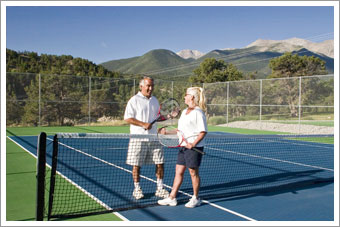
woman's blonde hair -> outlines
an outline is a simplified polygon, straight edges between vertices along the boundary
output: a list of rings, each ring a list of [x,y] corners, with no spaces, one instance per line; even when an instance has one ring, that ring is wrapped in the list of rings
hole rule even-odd
[[[194,101],[196,105],[200,107],[205,113],[207,109],[206,106],[206,101],[204,91],[204,89],[200,87],[190,87],[188,88],[186,93],[192,95],[194,97]]]

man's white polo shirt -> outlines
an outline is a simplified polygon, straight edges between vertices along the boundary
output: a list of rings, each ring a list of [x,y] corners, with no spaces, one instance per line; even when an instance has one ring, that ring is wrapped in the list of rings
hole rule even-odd
[[[149,99],[146,97],[140,92],[139,92],[131,98],[128,102],[126,107],[124,116],[124,120],[130,118],[134,118],[140,121],[145,122],[152,122],[157,116],[157,114],[159,110],[159,103],[155,96],[151,96]],[[146,130],[142,127],[130,124],[130,133],[133,134],[157,134],[157,123],[155,123],[150,130]]]

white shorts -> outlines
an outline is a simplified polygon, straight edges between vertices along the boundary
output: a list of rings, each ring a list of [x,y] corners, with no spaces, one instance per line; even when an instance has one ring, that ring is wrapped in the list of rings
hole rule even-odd
[[[136,166],[140,166],[150,164],[163,164],[164,162],[164,152],[162,148],[162,145],[157,141],[150,141],[147,139],[140,139],[132,138],[134,139],[130,139],[129,144],[126,163],[130,165]]]

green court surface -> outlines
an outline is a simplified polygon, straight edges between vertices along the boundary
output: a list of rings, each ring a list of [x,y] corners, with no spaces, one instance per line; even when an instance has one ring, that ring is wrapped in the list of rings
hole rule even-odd
[[[13,142],[7,138],[6,141],[6,221],[35,221],[36,193],[36,158],[31,155]],[[105,126],[99,127],[85,127],[8,127],[6,130],[6,136],[25,136],[32,135],[36,136],[40,134],[40,132],[46,132],[49,136],[59,132],[90,133],[129,133],[129,127],[125,126],[109,127]],[[283,134],[283,133],[263,131],[242,129],[237,129],[214,126],[209,126],[209,131],[214,131],[244,134]],[[121,219],[110,212],[107,214],[97,215],[79,218],[66,219],[68,221],[116,221]]]

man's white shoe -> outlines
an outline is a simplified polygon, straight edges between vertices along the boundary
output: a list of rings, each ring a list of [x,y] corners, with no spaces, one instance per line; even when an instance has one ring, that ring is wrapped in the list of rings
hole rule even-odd
[[[164,205],[175,206],[177,205],[177,200],[176,198],[172,199],[169,197],[166,198],[162,200],[158,200],[158,204],[160,205]]]
[[[162,198],[166,198],[169,197],[169,192],[163,188],[161,189],[157,189],[155,193],[155,196]]]
[[[185,204],[185,207],[189,208],[193,208],[201,205],[201,200],[199,198],[193,197],[189,200],[189,202]]]
[[[136,197],[134,198],[138,200],[144,197],[143,193],[141,189],[142,188],[135,188],[133,192],[133,197]]]

